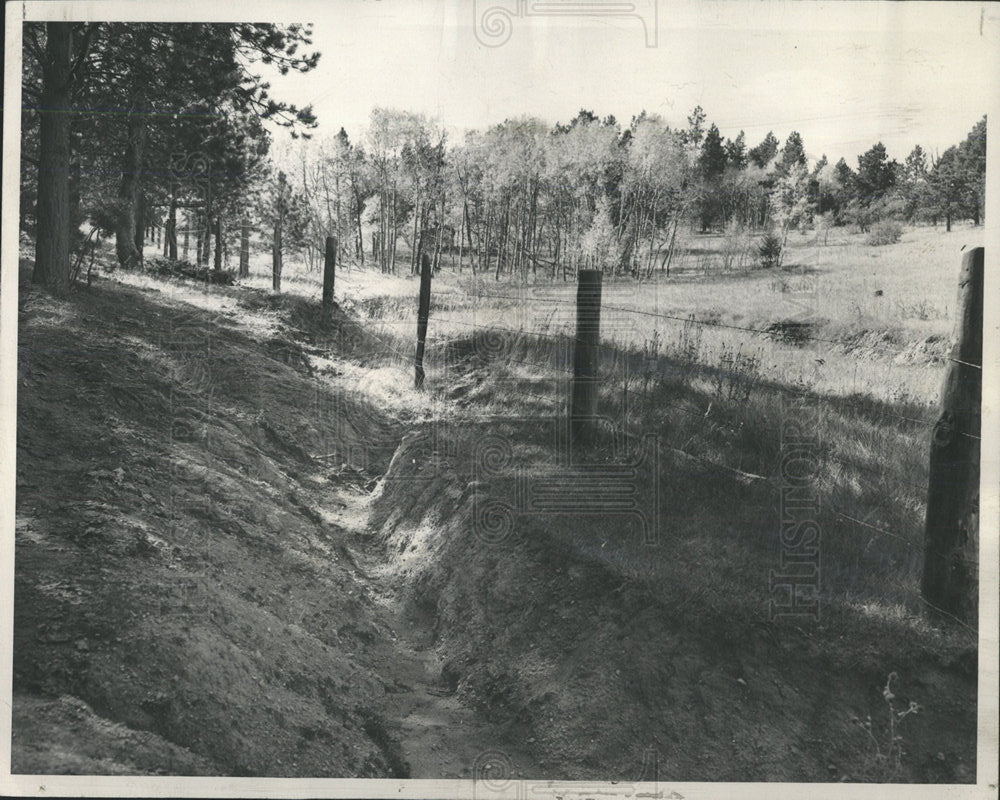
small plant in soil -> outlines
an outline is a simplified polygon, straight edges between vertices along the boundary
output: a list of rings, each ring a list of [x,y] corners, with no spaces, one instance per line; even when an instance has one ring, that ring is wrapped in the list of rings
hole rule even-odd
[[[868,743],[868,750],[861,766],[862,776],[865,780],[880,782],[891,782],[897,779],[902,769],[902,759],[906,753],[904,739],[900,731],[902,721],[908,716],[918,714],[920,705],[911,699],[905,709],[897,710],[897,698],[892,686],[894,680],[899,676],[893,671],[889,675],[882,691],[883,698],[886,705],[887,724],[882,732],[876,731],[871,715],[867,715],[864,720],[855,717],[850,720],[864,732]]]

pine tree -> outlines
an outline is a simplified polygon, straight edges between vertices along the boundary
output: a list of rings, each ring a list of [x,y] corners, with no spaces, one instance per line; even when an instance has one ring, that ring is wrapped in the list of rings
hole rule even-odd
[[[762,142],[753,148],[748,153],[748,158],[751,163],[762,169],[774,158],[778,151],[779,145],[778,139],[774,136],[773,132],[769,131]]]
[[[706,119],[706,115],[701,106],[699,105],[694,108],[692,112],[688,117],[688,128],[684,135],[686,143],[693,147],[694,149],[698,149],[704,136],[704,123]]]
[[[727,139],[725,146],[727,163],[732,168],[738,170],[743,170],[747,165],[747,153],[745,141],[745,132],[741,130],[735,140],[731,140]]]
[[[727,156],[720,133],[717,127],[713,122],[705,136],[698,159],[698,163],[702,178],[706,181],[711,181],[721,176],[725,169],[727,161]]]
[[[78,47],[74,47],[74,23],[50,22],[45,25],[44,51],[37,38],[38,26],[26,26],[27,50],[34,53],[40,64],[39,155],[38,159],[36,253],[32,281],[56,292],[64,291],[68,287],[70,275],[70,251],[72,215],[69,177],[71,169],[71,111],[82,62],[87,57],[96,25],[84,26]]]
[[[93,108],[126,107],[124,115],[107,115],[92,124],[85,114],[74,120],[81,133],[81,149],[93,153],[95,173],[104,174],[118,170],[120,177],[105,218],[115,230],[118,258],[123,267],[140,264],[146,193],[151,190],[147,164],[165,159],[162,147],[172,148],[177,141],[201,151],[207,149],[204,121],[226,117],[240,118],[239,124],[217,124],[211,134],[215,139],[226,138],[228,151],[251,116],[289,127],[308,128],[316,123],[311,110],[275,101],[268,96],[269,85],[251,71],[254,62],[277,65],[279,72],[307,71],[315,66],[319,54],[295,55],[299,44],[309,44],[310,30],[302,25],[114,23],[88,27],[88,48],[77,57],[73,68],[78,89]],[[59,169],[51,183],[68,181],[69,170]],[[43,196],[51,196],[53,189],[38,182]],[[266,142],[256,131],[251,138]]]
[[[780,173],[786,175],[790,173],[796,167],[806,165],[807,160],[801,135],[797,132],[793,131],[789,135],[781,152],[781,156],[778,167]]]

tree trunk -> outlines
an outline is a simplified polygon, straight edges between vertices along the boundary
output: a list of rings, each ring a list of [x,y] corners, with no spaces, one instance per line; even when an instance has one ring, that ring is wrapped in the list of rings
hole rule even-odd
[[[46,24],[46,42],[40,117],[40,139],[37,205],[36,254],[32,281],[58,293],[68,288],[70,273],[70,210],[69,191],[70,145],[70,114],[66,113],[71,101],[70,87],[72,64],[72,24],[67,22],[51,22]]]
[[[146,235],[145,237],[147,223],[146,218],[146,199],[140,188],[136,194],[135,213],[135,245],[137,250],[140,254],[140,261],[144,250]]]
[[[363,238],[361,217],[362,215],[362,204],[355,187],[356,213],[355,215],[357,232],[356,251],[362,266],[364,265],[364,255]]]
[[[391,226],[391,230],[392,238],[391,240],[390,269],[391,274],[396,274],[396,254],[399,232],[396,209],[397,202],[395,185],[392,192]]]
[[[215,241],[214,260],[214,271],[221,271],[222,267],[223,233],[223,229],[221,217],[216,216],[214,226]]]
[[[275,223],[273,238],[272,267],[272,288],[275,293],[280,292],[281,288],[282,254],[282,238],[281,221],[279,216]]]
[[[178,256],[177,247],[177,207],[176,198],[172,197],[170,202],[169,213],[165,235],[166,241],[167,257],[172,261],[176,261]]]
[[[120,213],[116,230],[116,252],[119,264],[122,268],[131,269],[140,267],[142,263],[142,251],[136,246],[137,224],[137,214],[141,191],[140,172],[142,166],[147,132],[145,116],[134,112],[144,104],[139,94],[133,100],[127,123],[127,142],[123,162],[122,176],[118,193],[119,209]]]
[[[213,220],[209,209],[204,216],[204,227],[202,233],[202,237],[201,241],[203,250],[201,260],[202,263],[207,266],[211,258],[212,251]]]
[[[437,238],[433,268],[435,274],[440,268],[440,259],[442,250],[443,228],[443,222],[445,206],[445,199],[442,195],[441,206],[441,212],[437,227]]]
[[[332,316],[334,301],[335,276],[338,244],[336,237],[327,236],[325,243],[324,271],[322,297],[322,318],[324,322],[329,322]]]
[[[241,242],[240,255],[239,278],[244,279],[249,276],[249,225],[248,221],[244,220],[241,225]]]
[[[471,227],[471,219],[468,212],[467,202],[464,207],[464,214],[466,234],[468,241],[470,264],[470,269],[474,275],[476,271],[476,266]]]
[[[411,275],[416,275],[419,255],[418,237],[419,211],[419,203],[414,203],[413,220],[412,249],[411,255],[410,264]],[[422,240],[422,231],[420,235]]]
[[[463,205],[463,215],[460,224],[458,254],[458,272],[461,273],[462,271],[464,259],[464,246],[465,224],[465,209]]]

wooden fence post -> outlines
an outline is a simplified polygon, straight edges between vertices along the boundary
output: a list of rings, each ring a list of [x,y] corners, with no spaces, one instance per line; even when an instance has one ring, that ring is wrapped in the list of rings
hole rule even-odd
[[[322,300],[322,315],[324,321],[329,321],[332,315],[334,296],[335,273],[337,254],[337,238],[327,235],[325,243],[325,255]]]
[[[570,414],[570,428],[571,444],[585,444],[595,435],[599,381],[598,372],[599,336],[602,278],[600,270],[580,270],[578,274],[577,313],[577,328],[574,348]]]
[[[978,619],[979,477],[982,381],[984,248],[978,247],[964,255],[959,283],[955,339],[942,391],[941,412],[932,434],[925,534],[925,557],[921,588],[922,596],[931,608],[975,625]]]
[[[415,360],[415,388],[420,389],[423,384],[425,376],[423,365],[423,360],[428,322],[431,288],[431,279],[432,273],[430,261],[427,254],[423,252],[421,260],[420,287],[418,311],[417,342]]]
[[[241,224],[240,257],[239,271],[238,276],[242,279],[249,277],[249,222],[244,218]]]

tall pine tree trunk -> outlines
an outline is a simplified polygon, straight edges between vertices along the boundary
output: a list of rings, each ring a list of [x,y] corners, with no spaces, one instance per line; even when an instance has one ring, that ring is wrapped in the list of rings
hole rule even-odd
[[[165,243],[166,255],[172,261],[176,261],[178,257],[177,246],[177,207],[176,198],[172,197],[170,202],[169,213],[165,235],[166,242]]]
[[[361,219],[363,204],[355,188],[355,218],[357,234],[356,247],[356,252],[362,266],[364,265],[364,252],[362,228],[362,223]]]
[[[123,268],[129,269],[141,267],[142,262],[142,252],[136,246],[136,235],[137,211],[141,194],[140,171],[142,166],[146,137],[146,121],[142,113],[136,113],[143,105],[141,97],[137,95],[133,100],[132,109],[128,116],[127,127],[127,143],[123,161],[122,176],[118,194],[119,206],[119,217],[116,232],[116,252],[119,264]]]
[[[249,240],[250,228],[248,219],[244,219],[241,225],[241,236],[240,263],[238,276],[242,279],[249,277]]]
[[[275,221],[274,227],[272,247],[272,289],[275,293],[279,293],[281,289],[282,257],[282,225],[280,213]]]
[[[215,240],[214,253],[214,262],[213,266],[215,271],[221,271],[223,266],[223,226],[221,217],[217,215],[214,221],[214,236]]]
[[[72,24],[67,22],[51,22],[46,24],[46,42],[40,117],[40,142],[37,207],[36,258],[31,281],[56,292],[64,291],[68,287],[70,271],[70,209],[69,186],[70,152],[70,116],[67,112],[71,101],[70,85],[72,66]]]
[[[146,216],[146,200],[144,195],[139,188],[135,209],[135,247],[141,255],[145,244],[147,224]]]

